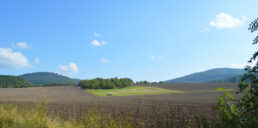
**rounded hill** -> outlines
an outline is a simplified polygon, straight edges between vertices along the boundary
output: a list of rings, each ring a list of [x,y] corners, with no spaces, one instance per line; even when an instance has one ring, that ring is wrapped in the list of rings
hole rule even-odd
[[[47,72],[34,72],[36,73],[31,73],[20,75],[20,77],[21,77],[32,83],[32,84],[39,85],[50,83],[54,83],[69,84],[78,84],[80,80],[78,79],[73,79],[66,76],[61,75],[57,73]]]

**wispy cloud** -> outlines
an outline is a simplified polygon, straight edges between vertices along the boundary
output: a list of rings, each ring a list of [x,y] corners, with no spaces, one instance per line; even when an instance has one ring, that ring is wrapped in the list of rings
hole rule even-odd
[[[16,48],[25,49],[31,47],[25,42],[17,42],[11,45],[13,46],[11,47]]]
[[[242,16],[242,18],[234,17],[228,14],[222,13],[218,13],[220,14],[216,15],[216,17],[214,21],[210,21],[209,24],[214,27],[216,27],[220,29],[229,28],[237,27],[243,24],[246,19],[246,16]]]
[[[13,52],[12,49],[8,48],[0,48],[0,68],[21,68],[29,66],[28,60],[27,59],[21,52]]]
[[[151,55],[150,57],[151,59],[155,59],[156,57]]]
[[[150,58],[150,59],[154,60],[159,59],[159,60],[163,59],[163,56],[155,56],[151,55]]]
[[[108,59],[103,58],[102,60],[101,58],[101,62],[106,63],[110,62],[110,60]]]
[[[210,31],[210,28],[207,27],[207,28],[202,29],[201,32],[206,32]]]
[[[104,41],[93,40],[91,43],[93,45],[97,47],[98,46],[102,46],[108,44]]]
[[[35,65],[36,64],[39,64],[40,62],[39,58],[37,56],[34,60]]]
[[[79,70],[76,63],[70,62],[72,63],[70,63],[67,65],[61,65],[59,66],[59,70],[64,73],[75,73],[79,71]]]
[[[100,38],[103,36],[97,33],[94,33],[94,36]]]

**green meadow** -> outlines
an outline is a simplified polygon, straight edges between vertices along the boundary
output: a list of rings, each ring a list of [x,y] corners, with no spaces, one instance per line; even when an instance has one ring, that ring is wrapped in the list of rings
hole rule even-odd
[[[124,88],[106,89],[87,89],[86,91],[94,95],[99,96],[129,96],[146,95],[158,95],[163,94],[180,93],[184,93],[184,91],[173,90],[161,88],[155,87],[151,87],[135,86],[131,86],[129,87]]]

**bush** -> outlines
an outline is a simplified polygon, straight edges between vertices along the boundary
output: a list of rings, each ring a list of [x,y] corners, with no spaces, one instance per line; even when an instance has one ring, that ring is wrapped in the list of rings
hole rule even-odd
[[[228,92],[226,90],[224,95],[219,97],[218,100],[217,107],[220,111],[220,115],[223,126],[227,127],[238,128],[254,128],[258,126],[258,81],[257,77],[258,62],[257,63],[258,55],[258,51],[253,54],[253,55],[249,62],[250,63],[255,62],[256,60],[256,64],[252,67],[250,66],[246,66],[245,70],[248,72],[243,76],[239,85],[239,92],[237,93],[242,93],[243,95],[240,100],[236,103],[235,103],[231,101],[235,98]],[[252,22],[249,27],[249,29],[252,33],[258,29],[258,18]],[[258,42],[258,36],[254,39],[253,44],[257,44]]]

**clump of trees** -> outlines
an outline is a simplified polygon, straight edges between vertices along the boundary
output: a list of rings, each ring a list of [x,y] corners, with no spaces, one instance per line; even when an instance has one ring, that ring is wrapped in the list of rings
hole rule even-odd
[[[135,83],[138,84],[143,85],[150,84],[150,82],[146,81],[139,81]]]
[[[107,79],[99,78],[95,78],[97,79],[88,80],[84,80],[80,81],[79,86],[84,89],[106,89],[121,88],[130,86],[133,82],[130,78],[119,78],[121,79],[115,78]]]
[[[26,80],[20,77],[15,76],[1,75],[0,76],[0,88],[17,88],[26,87],[30,87],[33,85],[30,83]]]

